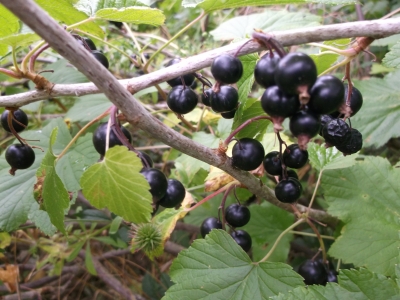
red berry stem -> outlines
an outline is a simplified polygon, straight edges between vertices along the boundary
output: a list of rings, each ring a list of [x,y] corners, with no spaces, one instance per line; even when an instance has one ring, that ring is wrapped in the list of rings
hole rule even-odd
[[[5,108],[10,111],[9,112],[7,116],[7,120],[8,126],[9,127],[12,134],[17,138],[19,142],[23,145],[27,144],[25,140],[21,137],[20,136],[15,130],[13,124],[12,125],[14,118],[14,111],[17,109],[13,108]],[[23,125],[22,123],[21,125]]]
[[[269,49],[269,51],[272,47],[280,57],[283,58],[287,53],[281,44],[270,34],[259,31],[256,31],[252,33],[253,40],[257,41],[260,44]]]
[[[226,222],[225,217],[225,204],[228,196],[232,189],[233,189],[237,186],[234,184],[232,185],[230,185],[227,190],[226,190],[224,194],[220,205],[218,209],[222,214],[222,229],[225,230],[226,230],[225,225]]]
[[[37,57],[44,51],[50,47],[49,44],[46,43],[45,45],[40,48],[30,57],[29,64],[29,70],[30,72],[34,72],[34,67]]]
[[[282,169],[282,177],[283,179],[287,179],[288,175],[287,174],[287,168],[285,164],[284,165],[283,156],[283,152],[282,145],[284,144],[287,149],[287,144],[283,141],[280,135],[279,130],[276,134],[279,142],[279,156],[281,161]]]
[[[318,230],[309,218],[307,216],[306,221],[317,236],[318,240],[320,244],[320,249],[322,252],[323,257],[323,261],[327,261],[327,257],[325,247],[324,242]]]

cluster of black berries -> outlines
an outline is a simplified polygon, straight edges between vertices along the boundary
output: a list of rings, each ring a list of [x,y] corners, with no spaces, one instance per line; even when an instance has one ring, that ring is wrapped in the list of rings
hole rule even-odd
[[[93,41],[90,39],[86,37],[76,36],[78,35],[74,36],[77,40],[86,50],[90,51],[95,58],[106,68],[108,69],[109,67],[109,63],[107,58],[103,53],[102,51],[98,50],[97,49]]]
[[[308,141],[319,133],[325,138],[329,146],[335,146],[345,154],[351,154],[360,150],[362,146],[362,136],[357,130],[348,126],[344,120],[337,118],[341,116],[347,118],[353,115],[361,108],[362,102],[361,94],[355,87],[351,86],[352,91],[350,96],[347,95],[348,86],[343,84],[341,80],[331,75],[324,75],[317,78],[317,71],[315,63],[308,55],[297,52],[288,54],[281,58],[272,51],[262,57],[256,65],[254,73],[256,82],[266,89],[261,98],[261,106],[267,114],[272,117],[276,131],[282,130],[281,124],[285,118],[290,118],[289,127],[293,135],[298,138],[298,143],[302,151],[306,149]],[[332,118],[328,119],[329,114]]]
[[[153,162],[150,156],[144,152],[136,151],[137,155],[142,160],[143,168],[140,172],[147,180],[150,186],[150,192],[152,195],[153,201],[156,207],[161,206],[167,208],[172,208],[177,206],[182,202],[185,197],[186,192],[182,183],[175,179],[167,179],[164,173],[157,169],[153,168]],[[105,155],[107,130],[107,123],[103,123],[98,126],[93,135],[93,144],[96,150],[102,157]],[[120,126],[121,131],[125,137],[119,136],[118,131],[110,127],[109,138],[109,148],[119,145],[125,145],[132,142],[132,137],[129,131],[125,127]]]
[[[4,130],[13,134],[17,137],[21,144],[16,144],[10,145],[7,149],[5,153],[5,157],[7,162],[11,167],[10,171],[9,171],[11,175],[15,175],[15,171],[19,169],[26,169],[30,167],[34,163],[35,159],[35,154],[32,148],[28,144],[24,143],[23,139],[19,137],[18,133],[23,131],[27,127],[28,123],[28,118],[26,114],[23,110],[19,109],[15,110],[10,109],[10,110],[7,109],[2,113],[1,118],[1,124]]]
[[[250,250],[252,245],[252,240],[249,234],[244,230],[237,230],[234,228],[245,226],[249,222],[250,218],[250,210],[246,206],[238,204],[233,204],[228,206],[225,210],[224,214],[226,223],[232,228],[232,232],[230,234],[237,243],[246,252]],[[203,221],[200,228],[200,232],[203,238],[213,229],[222,229],[223,227],[221,221],[214,217],[209,217]]]
[[[332,263],[325,264],[321,259],[317,260],[309,259],[299,266],[298,272],[304,279],[304,283],[307,285],[311,285],[315,284],[320,285],[325,285],[329,282],[338,282],[337,273],[334,269]]]

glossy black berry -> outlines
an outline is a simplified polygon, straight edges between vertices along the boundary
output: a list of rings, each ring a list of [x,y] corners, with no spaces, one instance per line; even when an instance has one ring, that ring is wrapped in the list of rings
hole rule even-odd
[[[265,155],[265,156],[263,160],[263,165],[265,170],[268,174],[276,176],[281,175],[282,175],[282,162],[280,157],[280,153],[277,151],[272,151]]]
[[[314,260],[307,260],[301,265],[300,266],[298,272],[304,279],[304,283],[307,285],[314,285],[312,284],[325,285],[327,282],[327,272],[325,267],[323,263],[317,260],[313,261]]]
[[[206,106],[210,107],[211,105],[211,96],[213,92],[211,88],[210,88],[206,90],[205,89],[204,93],[201,94],[201,97],[202,103]]]
[[[337,277],[338,273],[335,270],[331,269],[327,271],[327,282],[333,282],[338,283],[338,279]]]
[[[242,138],[233,146],[232,153],[232,165],[242,170],[246,171],[250,171],[255,169],[260,166],[263,160],[265,154],[264,149],[261,143],[255,139],[247,138]]]
[[[237,90],[231,86],[222,86],[221,85],[219,93],[212,92],[211,95],[211,102],[210,100],[211,108],[216,112],[221,113],[225,112],[229,112],[237,108],[239,100],[239,96]]]
[[[109,21],[110,23],[111,24],[118,28],[118,29],[122,29],[123,25],[123,24],[122,22],[114,21]]]
[[[138,151],[138,153],[137,155],[141,160],[144,168],[152,168],[154,164],[153,161],[150,156],[146,153],[142,151]]]
[[[350,137],[350,128],[346,122],[341,119],[333,119],[328,123],[326,124],[322,130],[322,135],[327,143],[334,146],[341,145],[346,143]]]
[[[296,172],[296,171],[289,169],[286,170],[286,175],[288,175],[284,178],[290,178],[288,177],[294,178],[298,180],[298,176]],[[279,181],[281,181],[284,177],[283,178],[281,174],[279,177]]]
[[[159,205],[166,208],[171,208],[175,207],[180,204],[184,200],[186,192],[184,187],[182,183],[179,181],[175,179],[168,179],[168,186],[165,194],[158,202]]]
[[[265,88],[275,85],[275,71],[278,64],[280,60],[279,56],[275,54],[271,57],[269,52],[259,59],[255,67],[254,72],[254,77],[256,82],[260,85]]]
[[[330,75],[319,76],[318,78],[310,90],[310,99],[308,103],[308,108],[317,114],[328,114],[337,111],[339,107],[343,101],[345,93],[345,88],[341,80],[334,76]]]
[[[237,230],[235,231],[234,231],[230,234],[232,237],[241,248],[246,252],[248,252],[251,248],[252,244],[252,240],[251,237],[246,231],[242,230]]]
[[[209,217],[203,221],[200,227],[200,231],[201,235],[203,238],[213,229],[222,229],[222,224],[217,218],[213,217]]]
[[[236,83],[241,77],[243,73],[243,67],[241,62],[238,58],[228,54],[223,54],[215,58],[211,66],[211,72],[214,78],[221,83],[225,84],[229,84]]]
[[[172,87],[178,86],[179,85],[183,85],[183,83],[184,82],[185,85],[189,87],[192,85],[195,79],[195,77],[193,73],[189,73],[191,74],[186,74],[182,76],[177,77],[167,81],[168,84]],[[180,58],[176,58],[171,60],[165,65],[167,67],[178,63],[182,60]],[[183,80],[184,81],[182,83],[182,78]]]
[[[286,166],[292,168],[297,169],[302,167],[307,163],[308,159],[308,151],[306,150],[301,150],[298,145],[299,144],[292,144],[287,147],[283,153],[283,161]]]
[[[94,43],[90,38],[85,37],[81,37],[76,40],[85,48],[85,49],[93,51],[93,50],[97,50],[97,49]]]
[[[16,109],[18,110],[13,111],[13,116],[12,125],[14,129],[16,132],[20,132],[24,130],[28,124],[28,117],[24,111],[20,109]],[[1,118],[1,124],[5,131],[10,132],[12,131],[8,125],[8,117],[10,110],[6,110],[2,113]]]
[[[277,66],[275,74],[275,79],[276,83],[279,87],[283,91],[288,94],[299,94],[299,88],[302,87],[310,88],[315,82],[317,78],[317,69],[315,64],[311,57],[306,54],[298,52],[288,54],[280,60]]]
[[[97,50],[93,50],[92,53],[92,54],[107,70],[109,67],[109,63],[107,58],[101,51]]]
[[[241,227],[245,225],[249,222],[250,218],[250,210],[245,206],[238,204],[230,204],[225,210],[225,219],[227,223],[234,227]]]
[[[235,115],[237,110],[235,110],[237,109],[233,110],[229,112],[225,112],[221,113],[221,116],[225,119],[230,119],[234,118]]]
[[[140,171],[141,174],[145,177],[148,182],[150,186],[150,193],[152,194],[154,202],[155,201],[159,201],[166,193],[168,186],[168,182],[166,176],[160,170],[152,168],[145,168]]]
[[[297,95],[288,95],[283,92],[278,86],[271,86],[265,90],[261,98],[261,105],[264,111],[269,115],[275,117],[281,117],[285,118],[293,115],[297,111],[299,110],[300,106],[300,102]]]
[[[338,150],[347,155],[353,154],[361,150],[363,144],[362,135],[357,129],[351,128],[350,130],[350,134],[349,138],[344,144],[340,145],[335,145]]]
[[[311,111],[300,110],[293,115],[290,119],[289,126],[290,130],[294,136],[298,138],[298,142],[300,149],[305,150],[307,146],[309,140],[320,132],[321,123],[320,120],[320,116],[311,112]]]
[[[93,139],[92,137],[93,144],[96,150],[100,155],[104,156],[105,154],[106,141],[107,127],[107,123],[101,123],[97,128],[93,134]],[[123,145],[123,143],[119,140],[117,136],[112,129],[113,128],[110,128],[109,139],[109,148],[113,147],[117,145]],[[123,133],[130,143],[132,139],[131,135],[127,129],[122,126],[121,125],[121,129]]]
[[[168,95],[167,102],[168,107],[174,112],[180,114],[185,114],[191,112],[196,106],[198,102],[198,97],[196,93],[191,89],[182,85],[177,86],[173,87]]]
[[[35,160],[35,154],[32,148],[29,146],[25,144],[24,145],[20,144],[13,144],[8,147],[5,153],[5,158],[7,162],[11,167],[10,174],[14,175],[16,170],[21,169],[26,169],[33,165],[33,164]]]
[[[292,177],[288,177],[287,179],[283,179],[279,182],[275,188],[275,192],[276,198],[280,201],[284,203],[293,203],[299,199],[301,195],[302,191],[302,187],[300,182],[296,179]]]
[[[361,108],[363,103],[363,98],[361,93],[358,89],[353,86],[352,89],[352,93],[351,91],[349,106],[346,105],[346,103],[348,95],[348,85],[346,84],[343,86],[345,87],[344,98],[338,111],[331,114],[334,117],[339,117],[340,115],[344,115],[348,117],[354,116]]]

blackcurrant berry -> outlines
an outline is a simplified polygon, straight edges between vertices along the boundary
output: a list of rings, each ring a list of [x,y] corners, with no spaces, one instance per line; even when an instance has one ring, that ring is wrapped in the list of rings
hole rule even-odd
[[[255,67],[254,72],[255,81],[260,85],[265,88],[275,85],[275,73],[276,67],[279,62],[280,58],[279,56],[275,54],[271,57],[270,53],[267,53],[259,59]]]
[[[109,63],[107,58],[101,51],[97,50],[93,50],[92,53],[92,54],[107,70],[109,67]]]
[[[168,179],[168,186],[165,194],[158,202],[159,205],[166,208],[171,208],[175,207],[181,203],[185,197],[186,192],[184,187],[182,183],[179,181],[175,179]]]
[[[152,168],[145,168],[140,171],[140,172],[146,179],[148,182],[150,186],[150,193],[152,194],[154,202],[155,201],[159,201],[166,193],[168,186],[168,182],[166,176],[160,170]]]
[[[213,217],[209,217],[203,221],[200,227],[200,231],[201,235],[203,238],[213,229],[222,229],[222,224],[217,218]]]
[[[119,29],[121,30],[123,26],[123,23],[122,22],[114,21],[109,21],[109,23],[113,25]]]
[[[282,175],[282,162],[280,158],[280,153],[277,151],[272,151],[267,154],[266,155],[263,160],[263,165],[265,170],[268,174],[276,176],[281,175]]]
[[[230,234],[232,237],[241,248],[246,252],[248,252],[251,248],[252,244],[252,240],[251,237],[246,231],[242,230],[237,230],[235,231],[234,231]]]
[[[346,105],[346,103],[348,95],[348,85],[346,84],[345,83],[344,88],[345,86],[344,99],[341,104],[338,111],[331,114],[332,116],[336,118],[340,116],[341,115],[348,117],[354,116],[361,108],[363,103],[363,98],[361,93],[358,89],[353,86],[352,89],[352,93],[351,91],[349,106]]]
[[[196,106],[198,102],[198,97],[196,93],[188,87],[184,87],[183,85],[179,85],[172,88],[172,89],[168,95],[167,102],[168,107],[174,112],[180,114],[184,114],[188,113],[193,110]]]
[[[269,115],[273,117],[280,117],[285,118],[293,115],[297,111],[298,111],[300,107],[300,103],[297,95],[287,95],[277,86],[272,86],[267,88],[263,94],[261,98],[261,105],[264,111]]]
[[[337,111],[339,107],[343,101],[345,92],[344,86],[341,80],[334,76],[330,75],[319,76],[318,78],[310,90],[310,99],[307,105],[310,110],[317,114],[328,114]]]
[[[225,112],[229,112],[237,108],[239,99],[239,96],[237,90],[231,86],[222,86],[221,85],[219,93],[212,92],[211,95],[211,108],[216,112],[221,113]]]
[[[33,165],[33,164],[35,160],[35,154],[32,148],[29,146],[25,144],[13,144],[8,147],[5,153],[5,158],[7,162],[11,167],[10,173],[11,175],[15,175],[15,171],[19,169],[26,169]]]
[[[150,156],[146,153],[142,151],[138,151],[138,155],[137,155],[141,160],[144,167],[145,168],[152,168],[154,164],[153,161]]]
[[[315,114],[310,111],[300,110],[293,115],[290,119],[289,126],[290,130],[294,136],[298,138],[298,142],[300,149],[305,150],[310,139],[319,133],[321,125],[320,116]]]
[[[242,170],[246,171],[250,171],[255,169],[260,166],[261,163],[265,154],[264,149],[261,143],[255,139],[247,138],[242,138],[233,146],[232,153],[232,165]]]
[[[321,115],[320,118],[321,125],[319,134],[322,136],[323,134],[323,129],[328,123],[334,119],[331,115],[327,114],[329,115],[324,114],[326,115]]]
[[[16,109],[18,110],[13,111],[13,116],[12,125],[14,129],[16,132],[20,132],[24,130],[27,127],[28,123],[28,117],[24,111],[20,109]],[[1,118],[1,124],[5,131],[10,132],[11,132],[11,130],[8,124],[8,116],[10,111],[6,110],[2,113]]]
[[[93,144],[96,150],[100,155],[104,156],[105,154],[106,141],[107,129],[107,123],[101,123],[97,128],[93,134],[93,139],[92,137]],[[117,145],[123,145],[123,143],[119,140],[117,136],[112,129],[113,128],[110,128],[109,137],[109,148],[113,147]],[[121,125],[121,129],[123,133],[130,143],[132,139],[131,135],[127,129],[122,126]]]
[[[227,223],[234,227],[241,227],[245,225],[249,222],[250,218],[250,210],[245,206],[238,204],[230,204],[225,210],[225,219]]]
[[[308,151],[306,150],[301,150],[298,145],[299,144],[290,144],[285,150],[283,154],[283,161],[286,166],[292,168],[297,169],[302,167],[307,163],[308,159]]]
[[[315,82],[317,78],[317,69],[315,64],[311,57],[306,54],[298,52],[288,54],[280,60],[277,66],[275,74],[275,79],[276,83],[282,91],[288,94],[300,94],[305,91],[301,90],[304,89],[307,93],[307,89],[311,87]]]
[[[172,87],[183,85],[183,82],[188,88],[189,87],[192,85],[195,79],[195,78],[194,74],[190,73],[191,74],[186,74],[182,76],[177,77],[167,81],[168,84]],[[178,63],[182,60],[180,58],[176,58],[171,60],[166,64],[164,65],[167,67]],[[183,80],[183,81],[182,83],[182,78]]]
[[[211,105],[211,96],[213,92],[211,88],[206,90],[205,89],[204,93],[201,94],[201,99],[203,104],[206,106],[210,107]]]
[[[296,179],[292,177],[288,177],[287,179],[283,179],[279,182],[275,188],[275,192],[276,198],[280,201],[284,203],[293,203],[299,199],[301,195],[302,191],[302,187],[300,182]]]
[[[351,128],[350,130],[350,134],[349,138],[344,144],[340,145],[335,145],[337,149],[343,153],[343,154],[348,155],[353,154],[361,150],[363,143],[362,139],[362,135],[357,129]]]
[[[243,73],[243,69],[242,62],[237,58],[231,55],[227,54],[223,54],[215,58],[211,66],[211,72],[214,78],[219,82],[225,84],[229,84],[236,83],[241,77]]]
[[[82,37],[76,40],[85,48],[85,49],[93,51],[93,50],[97,50],[97,49],[93,41],[89,38],[86,37]]]
[[[338,283],[338,279],[337,277],[338,273],[335,270],[331,269],[327,271],[327,282],[333,282]]]
[[[230,119],[234,118],[234,117],[236,113],[236,109],[234,110],[233,110],[229,112],[225,112],[221,113],[221,116],[225,119]]]
[[[317,260],[313,261],[314,260],[307,260],[302,264],[300,266],[298,272],[304,279],[304,283],[307,285],[314,285],[312,284],[325,285],[327,282],[327,272],[325,267],[323,263]]]
[[[331,145],[336,146],[341,145],[346,143],[350,137],[350,128],[346,122],[341,119],[333,119],[323,127],[322,131],[322,135],[327,143]]]
[[[288,177],[294,178],[298,180],[298,176],[296,172],[296,171],[289,169],[287,169],[286,172],[287,174],[285,175],[288,175],[284,178],[290,178]],[[281,174],[279,177],[279,181],[281,181],[284,177],[283,178]]]

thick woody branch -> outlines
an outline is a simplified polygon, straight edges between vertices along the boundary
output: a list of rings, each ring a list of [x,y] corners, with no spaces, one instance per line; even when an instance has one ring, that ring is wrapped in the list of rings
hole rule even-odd
[[[59,53],[68,60],[92,81],[99,91],[105,94],[118,108],[126,117],[131,124],[151,134],[156,138],[168,145],[186,154],[222,169],[234,177],[250,190],[254,194],[288,211],[292,211],[290,205],[283,204],[276,199],[272,190],[263,185],[259,180],[249,173],[232,167],[230,159],[224,155],[219,155],[213,150],[196,143],[166,126],[147,112],[144,108],[111,73],[106,70],[88,51],[75,51],[80,47],[77,41],[51,18],[32,0],[0,0],[0,2],[44,39]],[[310,217],[326,223],[332,223],[336,220],[324,211],[310,210]],[[208,60],[198,64],[195,68],[186,67],[189,72],[207,66],[219,52],[215,50],[208,53]],[[178,66],[170,69],[170,79],[183,70],[178,71]],[[248,47],[253,47],[251,52],[257,51],[259,46],[253,43]],[[383,36],[383,31],[375,31],[376,36]],[[325,40],[327,36],[323,35],[319,38],[314,40]],[[298,205],[299,211],[305,211],[305,207]],[[229,46],[233,52],[237,46]],[[400,19],[396,25],[400,26]],[[187,60],[194,62],[191,58]],[[363,35],[368,33],[363,31]]]
[[[269,32],[284,46],[296,45],[313,42],[317,42],[342,38],[348,38],[364,36],[377,39],[395,34],[400,33],[400,18],[393,18],[393,19],[353,22],[298,29],[278,32]],[[229,53],[234,54],[244,42],[240,42],[219,48],[188,58],[177,64],[171,66],[166,69],[161,69],[146,75],[131,79],[120,80],[121,85],[136,92],[176,77],[180,75],[197,71],[210,66],[214,58],[222,53]],[[53,87],[50,95],[45,91],[32,91],[15,95],[0,97],[0,106],[19,107],[35,101],[46,99],[50,97],[69,96],[81,96],[91,94],[101,93],[101,90],[96,87],[93,83],[84,83],[80,84],[57,84]],[[239,55],[253,53],[264,49],[256,42],[250,42],[240,50]]]

